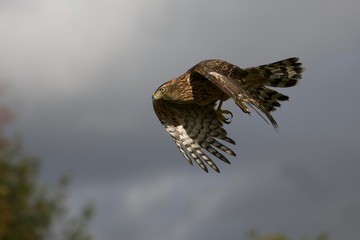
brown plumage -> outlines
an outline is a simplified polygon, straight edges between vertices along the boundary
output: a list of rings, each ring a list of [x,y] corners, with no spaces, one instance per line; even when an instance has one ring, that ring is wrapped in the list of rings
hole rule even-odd
[[[296,57],[288,59],[265,65],[244,69],[223,60],[205,60],[197,64],[182,75],[165,83],[158,88],[153,95],[153,104],[155,112],[161,122],[173,138],[181,153],[191,165],[193,159],[207,173],[207,168],[204,162],[219,173],[218,166],[203,152],[203,148],[213,155],[226,163],[231,163],[219,150],[231,155],[235,156],[234,152],[217,139],[228,143],[235,144],[233,140],[227,136],[227,132],[223,128],[223,123],[229,123],[229,118],[233,114],[229,111],[220,109],[222,102],[232,98],[244,113],[250,113],[249,107],[258,113],[266,122],[266,117],[274,127],[279,127],[270,113],[280,106],[280,101],[288,100],[288,97],[268,87],[277,87],[284,88],[296,85],[303,71],[302,65]],[[216,110],[214,105],[219,101],[218,106]]]

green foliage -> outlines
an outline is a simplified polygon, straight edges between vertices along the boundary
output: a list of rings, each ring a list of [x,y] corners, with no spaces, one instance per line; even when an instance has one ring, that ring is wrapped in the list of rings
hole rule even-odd
[[[51,188],[51,191],[38,183],[36,178],[38,174],[40,163],[38,159],[28,156],[22,152],[20,140],[6,141],[1,137],[0,154],[0,240],[38,240],[45,239],[78,240],[88,240],[92,239],[90,235],[86,230],[87,225],[93,214],[93,208],[90,204],[84,207],[80,216],[68,218],[67,210],[65,206],[66,193],[69,182],[69,178],[66,176],[61,177],[55,187]]]

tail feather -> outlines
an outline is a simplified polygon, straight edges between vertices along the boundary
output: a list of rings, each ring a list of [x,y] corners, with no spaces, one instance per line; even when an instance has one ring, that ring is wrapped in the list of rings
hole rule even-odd
[[[301,74],[304,70],[301,63],[300,63],[298,58],[291,58],[269,64],[258,66],[259,67],[246,68],[247,75],[245,79],[245,83],[249,85],[258,85],[258,84],[267,86],[284,88],[285,87],[291,87],[297,84],[299,79],[301,78]]]
[[[246,103],[255,110],[254,106],[259,109],[269,120],[274,127],[277,128],[277,123],[271,115],[270,112],[275,111],[277,107],[281,106],[280,102],[288,100],[289,97],[274,90],[267,87],[276,87],[283,88],[295,86],[301,78],[301,74],[304,70],[298,58],[291,58],[261,66],[245,69],[246,75],[243,79],[244,94],[242,98],[236,101],[237,105],[244,111],[242,102]],[[244,108],[248,111],[245,111],[249,113],[248,109]],[[260,116],[260,112],[256,111]]]

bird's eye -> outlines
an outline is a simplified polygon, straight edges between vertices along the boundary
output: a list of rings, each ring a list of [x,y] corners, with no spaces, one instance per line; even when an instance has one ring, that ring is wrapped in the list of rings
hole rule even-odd
[[[162,87],[159,89],[161,93],[163,93],[167,90],[163,87]]]

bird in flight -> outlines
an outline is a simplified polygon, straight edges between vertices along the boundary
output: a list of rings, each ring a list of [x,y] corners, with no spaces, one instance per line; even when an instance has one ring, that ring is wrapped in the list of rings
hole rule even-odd
[[[280,101],[285,101],[290,98],[272,89],[276,88],[285,88],[295,86],[302,77],[303,68],[298,58],[289,58],[274,63],[248,68],[241,68],[226,61],[214,59],[201,61],[182,75],[163,84],[153,93],[152,98],[154,111],[162,124],[173,139],[184,158],[192,165],[193,159],[204,171],[208,172],[207,165],[217,172],[220,172],[218,167],[208,155],[210,154],[226,163],[231,164],[224,154],[236,156],[235,152],[224,144],[235,144],[234,140],[229,137],[223,126],[230,123],[232,112],[221,108],[224,101],[233,99],[236,105],[245,113],[250,114],[250,110],[257,112],[266,122],[271,123],[275,129],[279,126],[270,113],[280,106]]]

